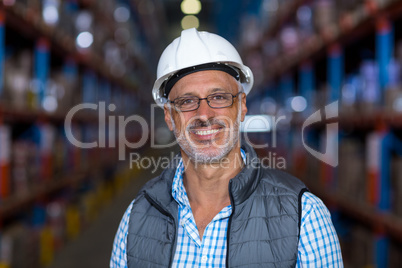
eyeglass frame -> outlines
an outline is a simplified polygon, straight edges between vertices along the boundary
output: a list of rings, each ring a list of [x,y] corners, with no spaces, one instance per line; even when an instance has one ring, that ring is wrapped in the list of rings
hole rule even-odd
[[[226,108],[232,106],[234,102],[234,98],[238,97],[241,94],[245,92],[241,91],[234,95],[226,92],[218,93],[219,92],[210,94],[208,96],[204,98],[200,98],[196,96],[191,96],[198,99],[197,107],[193,109],[189,110],[182,111],[182,110],[176,107],[175,102],[176,100],[182,98],[186,98],[184,97],[177,97],[176,99],[172,100],[167,100],[167,102],[173,104],[174,108],[178,111],[183,112],[188,112],[197,110],[200,106],[201,100],[206,100],[207,103],[210,108],[215,109],[219,109]],[[217,94],[229,94],[232,96],[232,100],[231,104],[223,107],[213,107],[210,105],[210,101],[208,101],[208,97],[209,97]]]

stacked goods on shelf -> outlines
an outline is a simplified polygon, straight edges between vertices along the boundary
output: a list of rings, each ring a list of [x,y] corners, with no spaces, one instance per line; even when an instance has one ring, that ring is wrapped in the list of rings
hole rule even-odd
[[[40,137],[39,144],[39,148],[40,176],[44,182],[51,180],[54,173],[53,168],[53,150],[55,139],[56,132],[54,127],[49,124],[41,124],[38,128],[39,133]]]
[[[401,77],[402,69],[401,71],[402,65],[402,41],[399,40],[395,47],[395,55],[396,53],[395,59],[393,59],[389,68],[389,78],[390,82],[385,92],[384,100],[385,112],[390,114],[401,113],[402,111],[402,84]]]
[[[38,267],[39,263],[39,238],[38,233],[33,230],[29,230],[22,224],[15,224],[0,232],[0,266],[2,267],[9,268],[14,267],[18,268],[29,267]]]
[[[7,50],[9,51],[6,55],[4,79],[4,94],[1,99],[3,106],[19,110],[27,109],[40,109],[50,113],[64,113],[75,104],[79,102],[77,98],[79,94],[77,87],[77,80],[71,72],[71,61],[67,61],[63,70],[52,70],[46,83],[46,87],[43,91],[42,104],[38,104],[40,86],[38,86],[39,80],[32,75],[32,70],[38,68],[33,66],[32,62],[33,60],[32,56],[33,52],[28,49],[24,49],[20,51],[11,48],[13,44],[7,44]],[[39,68],[41,69],[47,64],[42,64]],[[20,42],[26,42],[24,39]]]
[[[361,107],[358,111],[369,114],[377,110],[381,99],[380,94],[380,86],[378,77],[379,75],[378,70],[378,66],[374,60],[367,60],[362,62],[360,69],[361,77],[361,87],[360,91],[361,97]],[[359,106],[359,101],[355,103]]]
[[[48,78],[45,92],[43,109],[49,113],[64,114],[69,111],[73,105],[80,103],[81,99],[81,93],[78,86],[79,78],[77,74],[77,67],[74,61],[67,59],[62,66],[56,69],[56,66],[52,67]]]
[[[50,124],[39,123],[22,130],[16,128],[11,147],[11,159],[10,163],[12,172],[9,182],[10,186],[6,196],[0,200],[2,208],[0,212],[0,218],[4,220],[21,213],[28,213],[18,209],[31,202],[35,204],[39,200],[47,196],[51,196],[55,193],[67,191],[67,198],[64,193],[54,201],[36,204],[31,227],[27,227],[30,233],[36,234],[39,245],[39,258],[42,265],[49,264],[52,260],[54,253],[63,245],[64,241],[76,237],[82,229],[95,219],[97,214],[107,202],[111,200],[116,189],[121,188],[114,185],[122,185],[121,175],[113,175],[117,159],[117,154],[113,153],[113,149],[109,150],[107,158],[101,158],[92,152],[97,150],[86,150],[84,155],[83,150],[74,146],[66,139],[64,131],[59,131]],[[80,202],[69,196],[71,190],[83,184],[88,186],[85,195],[79,198]],[[81,139],[80,134],[80,127],[76,124],[74,134],[77,139]],[[0,236],[7,235],[8,223],[5,228],[0,228]],[[22,267],[38,267],[36,264],[21,266]],[[12,259],[12,265],[7,267],[18,267]],[[7,143],[2,141],[1,145],[3,149]],[[58,150],[53,150],[56,143]],[[31,228],[38,228],[34,233]],[[5,257],[6,261],[12,257]],[[88,172],[95,173],[89,176]]]
[[[380,202],[381,196],[382,187],[381,182],[382,177],[381,170],[386,167],[383,166],[390,163],[384,163],[381,159],[383,147],[384,147],[383,142],[385,133],[376,131],[368,134],[366,143],[367,163],[367,171],[366,175],[367,187],[366,189],[367,193],[367,203],[376,206],[378,206]]]
[[[392,213],[394,214],[398,217],[402,219],[402,156],[400,155],[392,158],[391,169],[391,183],[392,195],[391,194],[392,201],[391,199]]]
[[[301,178],[306,185],[317,185],[318,187],[317,176],[317,172],[320,168],[320,164],[319,160],[309,155],[304,157],[306,158],[306,166],[304,167],[305,171],[306,172],[299,177]]]
[[[130,179],[137,174],[138,169],[128,169],[124,164],[121,167],[116,169],[114,173],[110,174],[111,179],[106,177],[96,179],[104,182],[93,186],[83,192],[77,195],[68,190],[63,194],[45,203],[39,202],[34,206],[31,216],[21,222],[15,222],[5,228],[0,229],[0,267],[19,268],[44,267],[48,265],[52,262],[55,253],[67,242],[77,237],[90,223],[94,221],[101,210],[111,199],[116,193],[124,188],[130,183]],[[104,174],[102,170],[95,175]],[[104,183],[109,180],[111,183]]]
[[[349,221],[343,222],[343,226],[339,226],[337,222],[334,222],[340,242],[341,243],[342,255],[344,262],[344,267],[376,267],[375,260],[375,254],[372,253],[375,251],[375,236],[370,228],[363,225],[356,224],[355,222],[348,220]],[[334,215],[332,215],[333,221],[334,221]]]
[[[11,137],[10,128],[6,125],[0,125],[0,201],[10,195],[10,166],[11,158],[10,154],[11,148]]]
[[[327,0],[281,1],[265,0],[263,12],[257,18],[250,16],[250,20],[258,20],[261,25],[268,25],[259,41],[253,42],[247,41],[257,39],[258,36],[244,38],[242,42],[245,47],[246,54],[245,61],[254,71],[265,67],[265,80],[256,83],[258,87],[271,80],[296,67],[299,63],[312,58],[323,51],[329,45],[341,39],[350,39],[354,31],[359,32],[364,24],[373,25],[371,18],[378,14],[382,15],[382,9],[393,12],[398,4],[397,0],[342,1]],[[269,16],[271,10],[277,10],[277,16]],[[248,24],[246,20],[244,24],[246,30]],[[269,23],[265,22],[268,16]],[[259,61],[255,58],[264,59]]]
[[[88,159],[81,159],[81,151],[70,143],[64,136],[64,132],[56,129],[52,124],[42,124],[32,126],[24,130],[20,133],[14,133],[15,137],[12,142],[11,158],[12,158],[11,164],[10,187],[11,191],[9,196],[26,196],[46,182],[54,183],[60,180],[68,174],[82,170],[82,162],[88,164]]]
[[[346,138],[341,141],[339,149],[339,162],[338,177],[337,182],[336,193],[340,195],[348,198],[351,202],[358,203],[365,203],[367,199],[367,193],[361,190],[366,188],[366,180],[365,175],[366,170],[365,163],[366,163],[365,156],[365,152],[364,147],[362,142],[357,139],[346,139]]]
[[[391,201],[392,213],[402,220],[402,153],[397,156],[392,157],[391,170],[391,187],[392,191],[391,196]],[[402,248],[402,242],[392,241],[390,242],[389,257],[389,267],[399,267],[402,262],[402,254],[401,256]]]
[[[401,256],[402,248],[402,244],[394,241],[391,241],[390,245],[389,262],[389,267],[394,267],[396,268],[401,266],[402,260],[402,254]]]
[[[140,21],[130,13],[136,11],[127,3],[113,0],[101,1],[19,1],[9,0],[0,2],[0,267],[45,267],[51,263],[55,253],[68,241],[74,238],[93,221],[101,210],[114,196],[116,192],[126,186],[134,170],[127,170],[128,163],[118,162],[117,131],[127,131],[136,138],[141,132],[130,124],[123,130],[116,123],[118,116],[127,117],[144,107],[144,96],[136,93],[140,77],[142,85],[147,85],[149,77],[147,70],[151,61],[144,63],[142,58],[148,58],[147,41],[138,31]],[[87,104],[86,108],[80,109],[79,104]],[[84,148],[83,143],[96,145]],[[72,108],[77,108],[76,113],[71,113]],[[92,44],[84,42],[90,41],[92,35]]]
[[[39,35],[37,49],[34,56],[30,53],[24,53],[29,57],[23,57],[19,60],[24,67],[23,78],[18,86],[23,87],[22,91],[31,91],[36,94],[38,89],[45,92],[40,92],[42,101],[44,97],[48,97],[48,101],[54,101],[54,97],[74,98],[79,91],[73,85],[73,92],[63,87],[71,81],[65,70],[52,74],[48,81],[43,79],[50,72],[45,69],[40,71],[34,70],[34,79],[38,79],[31,84],[31,79],[27,79],[32,71],[29,67],[49,61],[49,52],[63,55],[66,51],[70,62],[76,62],[90,68],[108,80],[120,86],[124,89],[135,89],[139,79],[149,79],[148,68],[142,60],[148,52],[146,40],[140,36],[137,24],[133,17],[132,10],[126,4],[115,1],[108,1],[97,6],[96,2],[78,1],[44,1],[42,6],[38,2],[39,8],[32,7],[36,5],[27,5],[21,2],[5,1],[1,5],[2,10],[10,17],[10,24],[18,30],[23,32],[25,36]],[[27,28],[34,28],[31,33],[26,33]],[[60,105],[65,105],[65,101],[59,101]],[[137,75],[142,72],[142,77]]]
[[[30,128],[23,133],[18,136],[13,142],[12,148],[13,148],[12,176],[13,192],[12,196],[16,196],[18,197],[28,195],[33,189],[36,185],[40,184],[40,177],[39,175],[41,166],[37,164],[39,161],[38,157],[40,156],[37,144],[32,136],[35,128]]]
[[[348,259],[347,260],[350,267],[371,267],[375,266],[375,255],[372,253],[375,252],[374,236],[371,230],[361,226],[357,225],[351,231],[351,241],[349,245],[350,246],[349,250],[354,253],[353,254],[352,258]],[[347,247],[344,252],[348,250]]]
[[[401,72],[401,67],[402,61],[397,60],[398,57],[394,58],[391,58],[387,68],[387,83],[382,91],[379,76],[379,65],[377,60],[367,59],[360,64],[359,72],[348,74],[343,85],[341,95],[341,112],[346,115],[355,112],[357,112],[362,115],[368,115],[379,112],[392,116],[402,111],[401,105],[402,101]]]
[[[6,57],[4,72],[4,89],[3,93],[2,100],[7,102],[17,108],[24,108],[28,106],[29,90],[30,88],[32,64],[31,63],[31,59],[32,51],[24,50],[19,53],[14,53]]]
[[[88,102],[95,103],[99,101],[114,102],[122,113],[127,113],[132,111],[131,107],[124,108],[126,103],[138,103],[138,99],[134,101],[134,94],[124,91],[120,96],[114,91],[115,96],[112,100],[110,92],[112,89],[108,82],[97,84],[98,75],[92,71],[88,71],[83,75],[82,82],[85,90],[81,93],[77,64],[70,59],[66,59],[64,64],[60,66],[52,66],[48,79],[40,78],[46,82],[41,82],[32,74],[32,70],[39,70],[35,72],[42,72],[47,70],[42,70],[46,64],[40,64],[40,66],[33,66],[31,61],[33,51],[28,50],[16,51],[11,48],[14,44],[7,44],[7,48],[10,52],[6,54],[4,78],[4,91],[0,101],[4,110],[8,109],[11,110],[22,111],[26,109],[41,110],[49,114],[57,114],[61,115],[67,113],[73,106],[83,102]],[[40,94],[41,83],[45,83],[46,86]],[[43,95],[40,104],[38,103],[39,95]],[[26,42],[26,40],[19,40],[22,42]],[[112,90],[117,91],[117,87]]]
[[[243,41],[246,53],[245,62],[253,69],[262,69],[266,79],[256,82],[257,89],[249,95],[253,107],[260,107],[267,96],[274,98],[276,116],[284,115],[278,112],[289,108],[289,102],[283,99],[284,94],[288,94],[288,100],[301,95],[309,105],[304,111],[292,110],[286,133],[292,139],[292,143],[281,142],[279,150],[292,149],[296,161],[289,161],[292,172],[302,179],[312,191],[321,197],[333,211],[335,226],[341,226],[338,215],[348,218],[348,227],[339,231],[346,266],[355,267],[371,266],[382,267],[400,267],[400,253],[402,237],[400,165],[401,151],[402,73],[402,59],[401,26],[402,2],[394,0],[344,1],[312,0],[308,1],[284,1],[279,3],[277,15],[263,25],[268,25],[263,36],[257,41],[249,42],[254,38],[248,34]],[[320,153],[313,156],[304,150],[304,160],[301,154],[300,140],[291,137],[302,128],[304,145]],[[326,153],[339,152],[339,164],[334,167],[324,161]],[[339,103],[337,117],[328,118],[328,104]],[[283,80],[294,80],[298,86],[288,91],[283,86]],[[314,115],[320,119],[304,129],[306,121]],[[263,5],[271,8],[274,1],[265,0]],[[331,123],[339,129],[334,132],[330,130]],[[339,148],[325,148],[337,143]],[[307,65],[312,70],[309,75]]]

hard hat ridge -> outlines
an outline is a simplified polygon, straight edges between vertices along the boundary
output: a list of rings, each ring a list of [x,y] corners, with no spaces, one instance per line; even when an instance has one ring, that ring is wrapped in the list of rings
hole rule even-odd
[[[183,68],[198,65],[201,63],[204,63],[202,58],[200,57],[201,55],[206,58],[211,58],[211,54],[208,48],[201,38],[200,33],[194,29],[196,31],[190,30],[192,31],[182,31],[181,37],[177,39],[178,43],[176,55],[176,66],[183,66]]]

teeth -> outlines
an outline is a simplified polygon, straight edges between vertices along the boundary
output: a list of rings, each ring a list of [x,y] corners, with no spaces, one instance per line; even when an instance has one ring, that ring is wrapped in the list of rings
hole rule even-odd
[[[212,129],[210,130],[196,131],[196,134],[199,135],[210,135],[218,132],[220,130],[218,129]]]

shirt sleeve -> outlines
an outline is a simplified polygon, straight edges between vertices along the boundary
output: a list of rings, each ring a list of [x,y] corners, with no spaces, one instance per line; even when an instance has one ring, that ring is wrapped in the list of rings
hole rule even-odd
[[[127,264],[126,247],[127,241],[128,225],[131,212],[134,201],[135,200],[133,200],[128,207],[123,216],[114,239],[111,258],[110,261],[110,268],[127,268]]]
[[[332,222],[330,213],[322,201],[311,193],[307,192],[302,195],[302,212],[298,250],[298,254],[297,267],[343,267],[343,262],[338,237]]]

